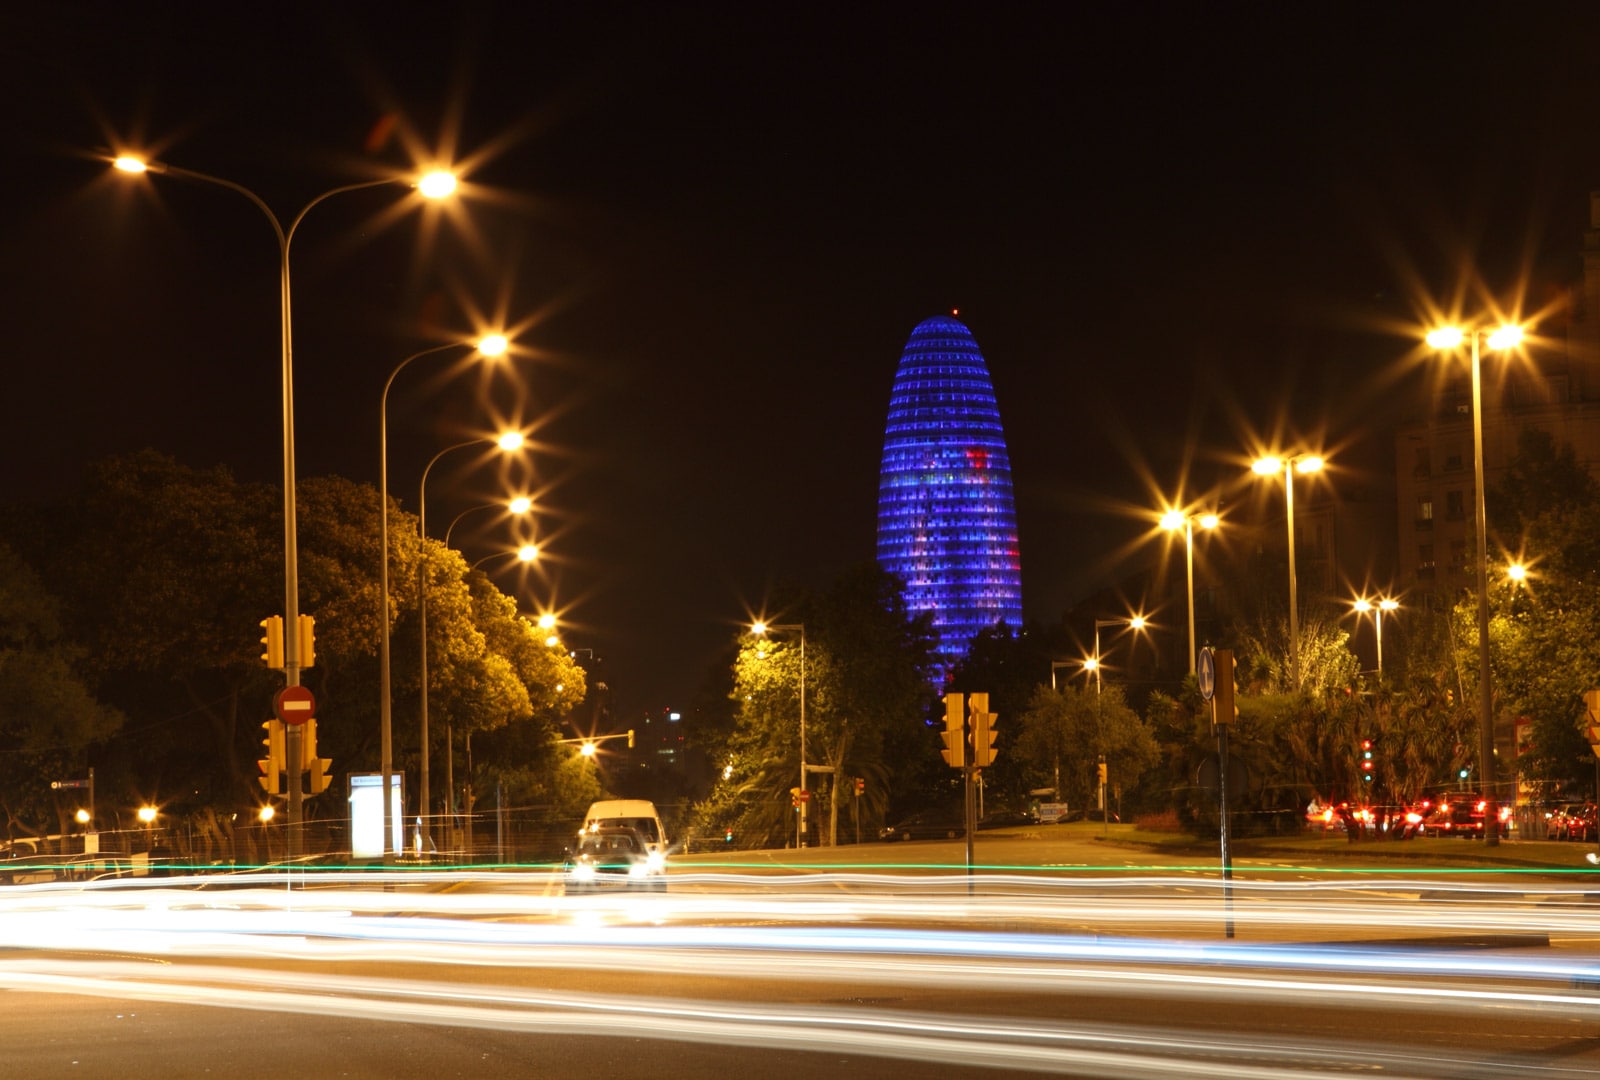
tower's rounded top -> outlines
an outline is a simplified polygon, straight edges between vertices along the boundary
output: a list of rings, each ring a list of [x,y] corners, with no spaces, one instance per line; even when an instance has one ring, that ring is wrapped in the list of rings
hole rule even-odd
[[[946,315],[942,315],[929,318],[919,323],[912,332],[912,338],[929,334],[956,334],[971,338],[972,334],[969,327],[956,318]]]

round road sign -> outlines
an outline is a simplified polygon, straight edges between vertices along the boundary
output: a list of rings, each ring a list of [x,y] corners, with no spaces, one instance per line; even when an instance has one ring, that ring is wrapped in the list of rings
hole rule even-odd
[[[313,694],[307,687],[297,685],[283,688],[274,696],[274,709],[277,716],[283,723],[290,725],[300,725],[313,718],[315,706]]]
[[[1203,699],[1208,702],[1212,700],[1215,687],[1215,662],[1212,648],[1207,647],[1200,650],[1197,659],[1197,681],[1199,690]]]

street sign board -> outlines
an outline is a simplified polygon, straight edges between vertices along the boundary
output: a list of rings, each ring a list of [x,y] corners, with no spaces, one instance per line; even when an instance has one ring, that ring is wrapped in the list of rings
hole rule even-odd
[[[279,720],[288,725],[300,725],[313,718],[315,706],[314,696],[308,688],[296,685],[283,688],[274,696],[274,710]]]
[[[89,781],[85,779],[78,780],[52,781],[51,786],[52,790],[85,788],[89,787]]]
[[[1200,650],[1197,657],[1197,669],[1196,673],[1198,686],[1202,699],[1208,702],[1212,700],[1215,687],[1215,662],[1212,648],[1207,647]]]

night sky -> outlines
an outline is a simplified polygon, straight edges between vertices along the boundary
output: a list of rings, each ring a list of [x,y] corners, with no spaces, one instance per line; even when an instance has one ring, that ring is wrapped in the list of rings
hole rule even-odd
[[[1388,429],[1425,391],[1407,332],[1433,303],[1542,309],[1575,274],[1589,190],[1600,187],[1600,11],[1591,4],[469,5],[67,4],[0,16],[0,90],[8,148],[0,258],[6,320],[2,498],[43,498],[74,486],[86,460],[152,445],[197,468],[224,463],[244,480],[280,480],[277,253],[264,217],[234,193],[174,178],[112,179],[97,156],[123,145],[251,187],[286,220],[319,193],[440,152],[470,163],[458,210],[398,214],[400,187],[340,195],[311,211],[294,244],[298,474],[378,480],[378,400],[387,374],[406,356],[500,315],[519,328],[519,376],[442,378],[451,365],[420,360],[395,382],[389,417],[390,489],[413,512],[423,464],[500,415],[532,428],[547,568],[520,596],[526,609],[561,608],[569,644],[601,654],[616,701],[628,711],[685,704],[721,645],[779,581],[820,584],[873,554],[877,470],[893,372],[910,329],[927,316],[957,310],[984,350],[998,395],[1017,487],[1026,614],[1048,622],[1117,575],[1116,555],[1146,528],[1128,510],[1232,481],[1261,445],[1336,447],[1336,484],[1360,484],[1391,467]],[[447,457],[429,479],[430,532],[497,493],[497,472]],[[452,539],[473,560],[503,544],[505,541],[465,520]],[[1241,513],[1271,513],[1229,485]]]

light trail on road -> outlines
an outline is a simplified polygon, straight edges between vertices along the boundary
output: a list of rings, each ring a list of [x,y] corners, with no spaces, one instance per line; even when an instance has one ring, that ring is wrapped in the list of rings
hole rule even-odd
[[[966,876],[910,879],[891,875],[674,875],[668,894],[564,896],[553,875],[370,873],[323,878],[291,875],[18,886],[0,893],[0,988],[536,1033],[614,1030],[664,1040],[796,1049],[1067,1075],[1275,1077],[1354,1069],[1420,1076],[1491,1075],[1461,1048],[1249,1030],[1220,1035],[1160,1023],[1062,1022],[1090,1001],[1149,1002],[1151,1017],[1166,1015],[1160,1003],[1191,1002],[1235,1017],[1293,1008],[1311,1015],[1373,1011],[1395,1018],[1435,1017],[1496,1030],[1511,1018],[1542,1031],[1590,1039],[1600,1028],[1600,961],[1592,947],[1503,950],[1449,948],[1451,935],[1600,937],[1600,906],[1576,888],[1511,888],[1396,879],[1363,883],[1235,882],[1234,920],[1250,940],[1222,939],[1220,892],[1192,879],[983,877],[969,896]],[[1516,1075],[1590,1075],[1596,1061],[1554,1057],[1521,1064]],[[648,992],[601,995],[563,984],[577,978],[617,975],[636,979]],[[988,1003],[981,1017],[952,1014],[945,1004],[953,994]],[[804,999],[838,986],[857,988],[848,1008]],[[717,981],[716,999],[670,991],[703,984]],[[1382,943],[1438,935],[1435,949]]]

